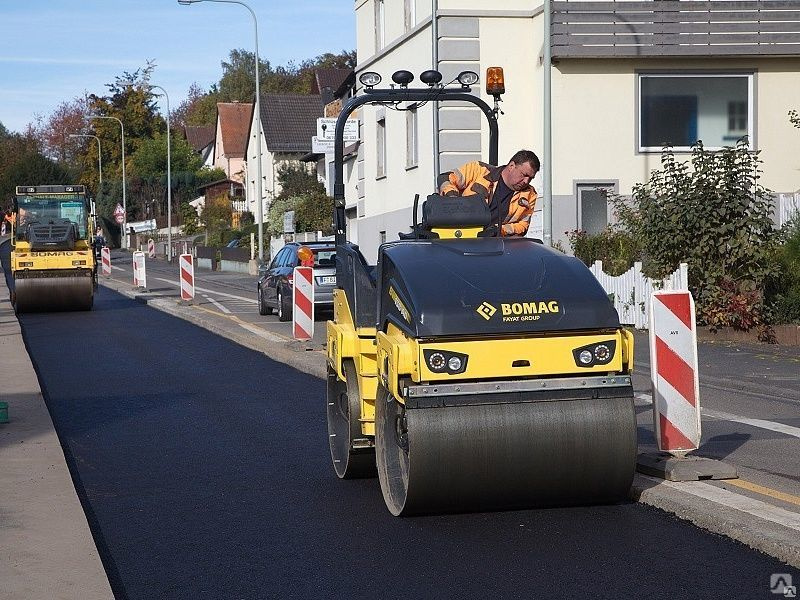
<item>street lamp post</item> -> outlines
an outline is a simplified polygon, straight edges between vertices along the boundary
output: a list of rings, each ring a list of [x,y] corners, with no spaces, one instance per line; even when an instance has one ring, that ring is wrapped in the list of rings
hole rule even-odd
[[[98,197],[102,191],[102,161],[100,139],[97,135],[87,134],[69,134],[69,138],[78,138],[89,137],[93,138],[97,141],[98,153],[99,184],[98,189],[99,187]]]
[[[168,236],[167,255],[167,259],[170,263],[172,259],[172,201],[171,178],[171,153],[170,130],[170,105],[168,93],[161,85],[150,85],[151,88],[156,88],[162,91],[166,99],[167,111],[167,116],[166,120],[167,128],[167,217]]]
[[[187,5],[204,1],[211,2],[239,4],[245,7],[250,13],[253,19],[255,36],[255,82],[256,88],[254,108],[255,115],[257,167],[256,180],[257,214],[258,238],[258,256],[259,264],[263,263],[264,253],[263,233],[262,160],[260,94],[260,82],[259,69],[260,63],[258,45],[258,25],[256,15],[252,8],[247,4],[239,0],[178,0],[178,4]]]
[[[125,141],[124,126],[121,120],[117,117],[105,116],[89,115],[87,119],[109,119],[117,121],[121,128],[121,150],[122,172],[122,179],[123,217],[121,243],[122,249],[127,249],[127,245],[126,241],[127,233],[126,229],[127,225],[127,214],[126,191],[126,178],[125,155]]]

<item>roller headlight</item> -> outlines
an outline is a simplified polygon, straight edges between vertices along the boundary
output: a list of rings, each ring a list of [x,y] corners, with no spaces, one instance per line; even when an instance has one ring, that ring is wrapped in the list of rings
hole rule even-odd
[[[576,365],[580,367],[589,367],[606,365],[611,362],[614,357],[616,346],[616,340],[608,340],[591,344],[580,347],[573,350],[573,354]]]
[[[578,359],[581,364],[587,366],[591,364],[594,358],[592,353],[588,350],[584,350],[579,353]]]
[[[452,375],[462,373],[466,371],[468,358],[465,354],[442,350],[428,349],[424,349],[423,352],[424,359],[426,364],[431,371],[437,373],[446,373]]]
[[[428,364],[432,371],[442,371],[445,367],[447,363],[443,354],[436,352],[429,355],[427,359]]]

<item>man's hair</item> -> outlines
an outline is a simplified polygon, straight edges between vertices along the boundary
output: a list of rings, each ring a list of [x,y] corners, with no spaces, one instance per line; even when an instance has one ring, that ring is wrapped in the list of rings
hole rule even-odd
[[[538,172],[540,169],[540,161],[536,154],[532,151],[523,149],[516,152],[511,158],[509,162],[513,162],[517,165],[528,163]]]

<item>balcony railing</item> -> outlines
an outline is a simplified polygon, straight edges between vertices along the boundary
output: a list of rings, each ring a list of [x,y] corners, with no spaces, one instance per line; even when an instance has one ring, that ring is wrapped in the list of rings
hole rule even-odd
[[[552,58],[628,58],[636,56],[671,57],[800,56],[800,0],[739,0],[725,1],[711,0],[579,1],[564,0],[552,2]]]

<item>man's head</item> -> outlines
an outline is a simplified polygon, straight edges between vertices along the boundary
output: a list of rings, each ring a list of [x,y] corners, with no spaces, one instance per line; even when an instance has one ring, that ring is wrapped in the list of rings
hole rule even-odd
[[[540,162],[535,153],[529,150],[518,150],[512,157],[506,166],[503,168],[502,175],[504,181],[509,188],[515,191],[520,191],[526,189],[540,168]]]

